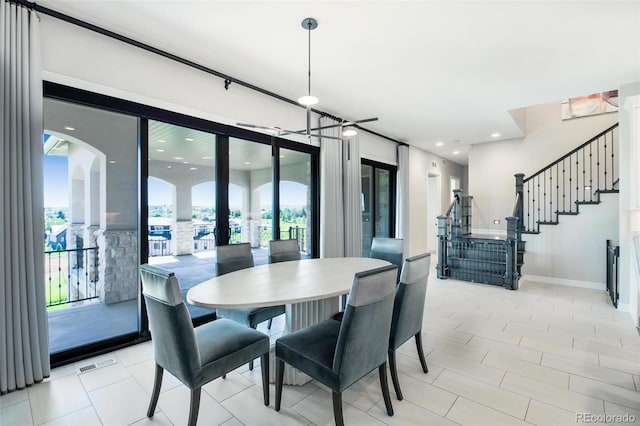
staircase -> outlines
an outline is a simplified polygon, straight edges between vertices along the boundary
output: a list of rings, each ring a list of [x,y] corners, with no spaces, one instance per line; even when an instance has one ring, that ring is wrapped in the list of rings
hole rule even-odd
[[[612,126],[532,175],[525,178],[523,174],[516,174],[516,193],[521,195],[521,204],[518,209],[519,215],[520,232],[530,234],[538,234],[543,225],[559,225],[561,215],[578,215],[581,206],[600,204],[602,194],[618,193],[619,171],[617,167],[617,135],[618,123]]]
[[[582,206],[600,204],[602,194],[618,193],[617,142],[617,123],[527,178],[523,174],[516,174],[516,196],[512,215],[507,218],[507,237],[472,234],[471,229],[471,206],[472,196],[462,194],[460,190],[454,190],[454,198],[446,214],[438,217],[438,231],[439,245],[437,275],[442,279],[450,278],[502,286],[516,291],[524,261],[525,245],[521,234],[538,234],[545,225],[559,225],[561,215],[578,215]]]

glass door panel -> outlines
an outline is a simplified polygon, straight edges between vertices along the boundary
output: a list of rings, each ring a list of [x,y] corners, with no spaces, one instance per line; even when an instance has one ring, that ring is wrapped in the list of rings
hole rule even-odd
[[[215,195],[215,153],[216,135],[159,121],[149,120],[148,131],[149,136],[148,183],[148,231],[149,263],[171,270],[176,274],[184,297],[189,288],[214,276],[215,236],[216,229],[215,214],[216,210]],[[187,304],[193,319],[214,312],[211,310],[200,308]]]
[[[363,256],[368,257],[370,252],[371,245],[374,234],[374,175],[372,166],[363,164],[361,167],[362,192],[361,197],[362,221],[362,229],[363,243],[362,250]]]
[[[268,263],[268,243],[273,237],[273,218],[272,149],[270,145],[263,144],[231,137],[229,141],[229,191],[228,195],[229,203],[229,243],[234,244],[247,242],[251,244],[255,265]]]
[[[303,257],[311,258],[311,228],[312,224],[311,217],[311,154],[285,149],[279,149],[280,174],[279,193],[280,239],[297,239]]]
[[[73,103],[44,98],[44,195],[46,234],[44,243],[46,300],[49,320],[50,353],[54,355],[127,334],[139,332],[138,287],[138,118]]]
[[[391,210],[390,171],[388,170],[375,168],[375,173],[376,177],[375,182],[376,203],[375,208],[376,215],[375,226],[375,236],[384,237],[388,237],[392,236],[390,230]]]

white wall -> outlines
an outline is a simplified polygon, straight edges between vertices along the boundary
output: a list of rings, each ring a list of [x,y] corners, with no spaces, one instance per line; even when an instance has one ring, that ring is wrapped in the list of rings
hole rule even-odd
[[[602,290],[606,290],[606,265],[605,248],[606,240],[618,241],[618,194],[602,194],[600,205],[580,205],[580,214],[576,216],[563,216],[559,225],[541,226],[541,233],[536,235],[528,234],[523,235],[523,239],[526,243],[525,263],[522,270],[525,279],[535,281],[540,278],[544,281]]]
[[[42,53],[43,78],[50,81],[145,104],[221,123],[230,124],[241,122],[295,129],[303,128],[306,124],[306,112],[304,108],[283,102],[235,84],[230,85],[229,90],[225,90],[222,79],[123,43],[45,15],[41,15]],[[290,136],[306,143],[306,138]]]
[[[409,220],[410,236],[408,257],[428,251],[428,227],[434,225],[430,223],[427,213],[428,187],[428,177],[429,173],[439,174],[441,183],[441,204],[443,211],[449,206],[451,197],[450,192],[450,177],[455,176],[461,178],[461,189],[466,188],[467,176],[467,171],[466,167],[442,158],[415,147],[410,147],[409,156]]]

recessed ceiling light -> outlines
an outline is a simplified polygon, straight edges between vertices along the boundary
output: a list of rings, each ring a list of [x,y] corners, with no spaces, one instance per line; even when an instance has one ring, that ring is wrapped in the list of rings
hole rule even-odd
[[[285,158],[285,155],[281,155],[278,157],[282,158]]]
[[[110,160],[109,163],[112,164],[116,164],[116,161],[114,160]]]
[[[442,141],[438,142],[437,141],[436,146],[440,147],[444,145],[444,142],[440,142]]]
[[[168,165],[167,168],[169,168],[169,169],[173,167],[170,165]]]
[[[185,138],[185,141],[189,141],[190,142],[195,140],[192,138]]]
[[[252,163],[250,162],[244,162],[245,165],[249,165]]]
[[[453,151],[454,156],[455,155],[457,155],[461,152],[459,151],[455,150],[457,151]]]
[[[197,170],[197,167],[191,167],[190,170]]]
[[[184,161],[183,164],[185,164],[185,165],[190,163],[188,161]]]
[[[174,160],[182,160],[185,158],[183,157],[173,157]]]
[[[501,134],[496,132],[497,133],[493,133],[492,132],[491,137],[496,138],[501,136]]]
[[[213,159],[213,157],[211,156],[204,156],[200,158],[204,160],[210,159]]]
[[[65,131],[66,130],[73,131],[76,129],[74,127],[68,126],[64,126]]]
[[[159,138],[158,143],[164,143],[167,142],[163,139],[160,139]]]
[[[163,149],[157,149],[156,151],[161,153],[166,151]]]

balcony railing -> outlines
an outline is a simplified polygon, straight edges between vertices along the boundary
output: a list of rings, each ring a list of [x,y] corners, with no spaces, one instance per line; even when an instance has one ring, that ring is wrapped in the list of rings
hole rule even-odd
[[[61,305],[86,300],[95,299],[99,297],[97,288],[99,259],[97,247],[88,248],[72,249],[54,251],[45,251],[45,275],[47,307]]]

